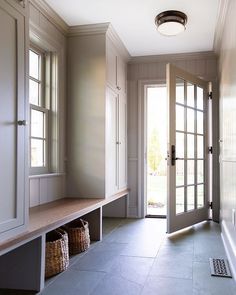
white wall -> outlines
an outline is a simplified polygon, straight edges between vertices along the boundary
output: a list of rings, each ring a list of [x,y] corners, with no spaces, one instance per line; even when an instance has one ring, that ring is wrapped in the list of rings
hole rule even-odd
[[[228,11],[226,17],[221,45],[219,64],[220,88],[220,138],[222,141],[220,149],[220,156],[221,162],[220,166],[221,194],[221,220],[223,236],[225,243],[225,245],[232,263],[231,267],[234,271],[236,278],[236,227],[232,222],[232,210],[236,208],[236,66],[236,17],[235,19],[236,11],[236,1],[229,1]]]
[[[57,53],[58,59],[58,133],[58,144],[57,167],[55,173],[45,176],[34,176],[30,177],[30,207],[49,202],[61,198],[65,197],[65,124],[66,96],[65,92],[66,88],[66,38],[61,30],[55,26],[37,5],[37,1],[33,0],[29,3],[30,33],[30,42],[43,48]]]
[[[182,54],[147,57],[137,57],[132,59],[128,66],[128,185],[130,189],[129,212],[129,216],[134,217],[141,217],[141,199],[139,186],[141,179],[139,179],[138,170],[139,163],[138,162],[138,123],[138,82],[142,80],[165,80],[166,74],[166,64],[170,62],[181,68],[206,80],[213,82],[213,101],[214,115],[213,119],[214,137],[214,148],[213,187],[213,199],[215,208],[214,213],[214,219],[218,220],[219,206],[218,155],[218,96],[217,73],[217,57],[212,53],[206,52],[208,53]]]

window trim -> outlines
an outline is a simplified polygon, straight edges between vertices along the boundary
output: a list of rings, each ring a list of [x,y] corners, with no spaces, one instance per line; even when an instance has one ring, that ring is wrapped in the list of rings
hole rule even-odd
[[[39,85],[39,105],[33,104],[29,102],[30,113],[29,116],[30,120],[29,137],[29,174],[32,175],[42,174],[46,174],[50,173],[50,152],[51,148],[50,143],[50,125],[49,127],[50,119],[50,109],[47,109],[46,106],[50,107],[50,102],[51,98],[50,95],[46,97],[47,94],[46,89],[46,75],[47,77],[46,70],[46,63],[47,55],[46,51],[40,49],[34,45],[30,44],[29,51],[36,53],[39,57],[39,80],[29,75],[29,81],[31,80],[37,82]],[[31,167],[31,138],[32,140],[31,131],[31,110],[33,109],[41,111],[45,114],[45,144],[44,161],[45,165],[41,167]],[[49,71],[48,76],[51,77],[51,71]],[[50,89],[52,86],[50,82]]]

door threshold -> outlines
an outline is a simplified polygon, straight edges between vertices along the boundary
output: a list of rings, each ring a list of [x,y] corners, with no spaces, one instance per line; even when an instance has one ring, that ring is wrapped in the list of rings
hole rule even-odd
[[[166,219],[166,215],[146,215],[145,218],[159,218]]]

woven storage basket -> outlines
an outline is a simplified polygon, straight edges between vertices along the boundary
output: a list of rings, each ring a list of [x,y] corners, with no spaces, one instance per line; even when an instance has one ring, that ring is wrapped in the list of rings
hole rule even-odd
[[[70,255],[72,255],[80,253],[88,249],[90,245],[89,225],[88,222],[81,219],[78,219],[71,222],[64,226],[64,227],[68,234],[69,242],[69,251]]]
[[[45,278],[50,277],[63,271],[67,269],[69,265],[69,259],[68,240],[68,236],[65,230],[61,229],[56,229],[46,235],[46,249],[45,274]]]

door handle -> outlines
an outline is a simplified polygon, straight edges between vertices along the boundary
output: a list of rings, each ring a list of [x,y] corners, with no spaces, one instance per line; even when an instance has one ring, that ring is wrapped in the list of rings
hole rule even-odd
[[[27,125],[27,121],[25,120],[20,120],[16,123],[20,126],[26,126]]]
[[[175,145],[172,145],[171,148],[171,165],[174,166],[175,166],[176,162],[176,160],[180,159],[178,158],[176,158],[176,152]]]

